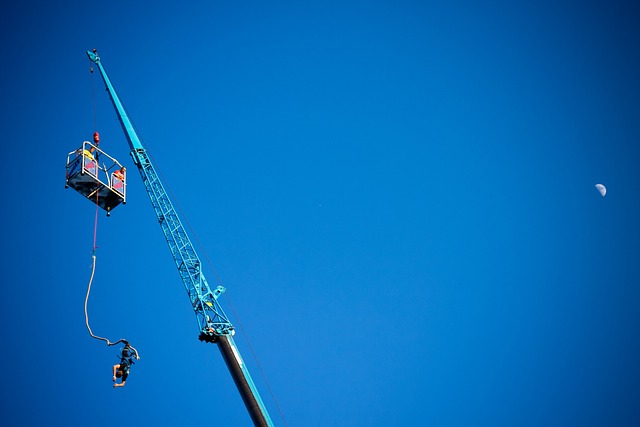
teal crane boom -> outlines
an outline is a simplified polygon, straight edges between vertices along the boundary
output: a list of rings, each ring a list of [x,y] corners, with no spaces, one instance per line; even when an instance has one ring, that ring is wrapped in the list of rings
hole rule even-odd
[[[164,235],[196,316],[199,329],[199,339],[205,342],[216,343],[238,389],[255,426],[274,426],[236,345],[233,340],[234,328],[218,301],[218,297],[226,290],[220,285],[215,290],[211,289],[202,271],[202,264],[190,239],[166,191],[146,150],[143,146],[114,88],[103,67],[96,50],[87,51],[88,58],[97,65],[129,144],[133,161],[137,167]]]

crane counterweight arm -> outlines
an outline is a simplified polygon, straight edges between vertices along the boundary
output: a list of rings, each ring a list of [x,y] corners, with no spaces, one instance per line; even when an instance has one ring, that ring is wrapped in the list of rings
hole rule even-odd
[[[217,300],[224,289],[221,285],[212,291],[202,271],[202,264],[190,239],[170,199],[148,154],[136,132],[115,90],[102,65],[96,50],[87,51],[88,58],[97,65],[130,146],[132,159],[140,173],[142,180],[184,286],[197,319],[201,341],[216,343],[231,374],[255,426],[271,427],[273,424],[247,369],[233,340],[234,329]]]

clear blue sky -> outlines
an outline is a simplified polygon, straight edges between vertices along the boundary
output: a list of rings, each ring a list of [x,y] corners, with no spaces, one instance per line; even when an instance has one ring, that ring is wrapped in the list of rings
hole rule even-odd
[[[0,175],[6,184],[0,212],[4,241],[2,300],[3,425],[30,426],[184,425],[245,426],[251,422],[217,348],[197,341],[197,323],[99,75],[91,76],[85,51],[95,47],[175,200],[211,262],[204,274],[216,285],[214,268],[228,292],[221,302],[235,324],[244,326],[251,348],[241,333],[235,337],[276,425],[285,425],[251,352],[253,348],[288,426],[636,426],[640,424],[640,311],[640,203],[639,140],[640,10],[629,1],[574,1],[274,1],[113,2],[14,2],[0,7],[2,82],[0,133],[4,162]],[[99,214],[97,267],[88,311],[94,333],[113,339],[127,337],[143,356],[123,389],[112,389],[110,370],[119,350],[92,339],[84,325],[83,303],[90,274],[95,206],[64,185],[65,156],[96,130],[102,134],[102,148],[129,166],[129,200],[109,217]],[[597,182],[609,188],[603,199],[594,188]]]

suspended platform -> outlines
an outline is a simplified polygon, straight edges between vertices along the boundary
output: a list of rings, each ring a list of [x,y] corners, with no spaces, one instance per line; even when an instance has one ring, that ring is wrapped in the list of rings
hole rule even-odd
[[[66,170],[66,183],[65,188],[71,187],[104,210],[110,215],[111,211],[120,204],[126,204],[126,170],[117,160],[107,154],[96,145],[84,140],[82,147],[69,153],[67,157]]]

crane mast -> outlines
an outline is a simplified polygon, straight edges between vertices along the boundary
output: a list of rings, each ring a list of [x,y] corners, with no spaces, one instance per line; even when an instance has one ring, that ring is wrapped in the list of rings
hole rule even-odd
[[[97,65],[129,144],[133,161],[140,173],[141,177],[179,273],[186,290],[198,324],[200,341],[216,343],[239,391],[255,426],[274,426],[256,387],[233,339],[234,328],[218,302],[218,298],[226,289],[218,285],[215,290],[211,289],[202,271],[202,264],[192,243],[166,191],[146,150],[142,144],[114,88],[103,67],[96,50],[87,51],[88,58]]]

